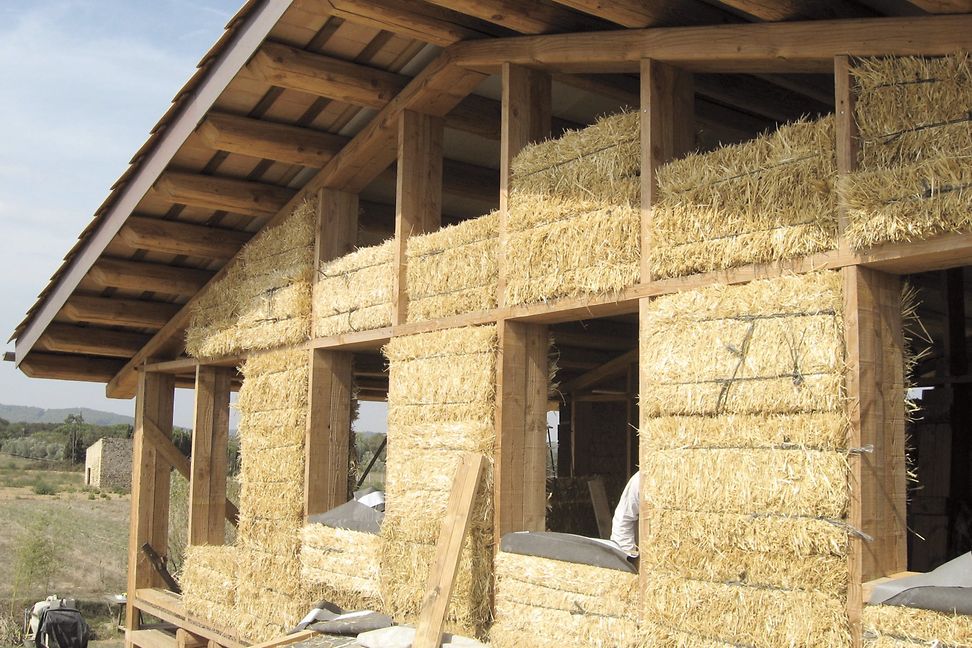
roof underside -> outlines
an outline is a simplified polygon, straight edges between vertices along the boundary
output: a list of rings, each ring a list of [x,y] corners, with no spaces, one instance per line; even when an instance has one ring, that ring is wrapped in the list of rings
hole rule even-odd
[[[242,8],[174,100],[12,337],[21,369],[30,376],[109,382],[219,269],[403,89],[447,47],[458,41],[511,36],[730,23],[921,15],[930,12],[970,11],[967,3],[923,0],[824,0],[767,3],[747,0],[529,0],[251,0]],[[705,147],[745,139],[780,122],[833,110],[833,79],[820,74],[696,75],[696,105],[700,143]],[[443,216],[448,223],[484,214],[499,204],[500,86],[495,76],[486,78],[446,116]],[[591,76],[554,74],[554,130],[589,124],[602,114],[638,105],[638,78],[630,73]],[[394,231],[395,172],[391,166],[362,188],[359,245],[376,244]],[[172,358],[180,353],[178,335],[164,350]]]

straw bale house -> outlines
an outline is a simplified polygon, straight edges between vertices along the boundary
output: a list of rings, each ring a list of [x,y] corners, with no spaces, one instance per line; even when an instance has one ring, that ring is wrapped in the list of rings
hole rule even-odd
[[[910,570],[926,571],[970,548],[972,509],[968,332],[972,186],[972,14],[966,2],[827,0],[812,2],[585,0],[250,0],[172,104],[16,332],[15,362],[29,376],[105,382],[109,396],[136,399],[127,641],[143,647],[177,646],[177,638],[140,625],[140,611],[177,625],[180,638],[234,648],[274,639],[323,597],[347,608],[375,607],[406,623],[417,618],[459,457],[471,451],[486,457],[445,626],[505,646],[875,646],[972,644],[968,616],[867,603],[866,583]],[[501,540],[513,531],[598,533],[586,488],[596,479],[610,507],[639,467],[642,505],[639,573],[507,551]],[[388,402],[387,509],[378,532],[308,523],[348,501],[350,424],[359,400]],[[168,591],[138,549],[147,542],[164,555],[168,530],[166,497],[173,468],[190,477],[189,545],[178,597]],[[227,501],[225,483],[229,393],[239,389],[242,490],[238,502]],[[196,389],[192,461],[170,444],[173,390]],[[224,517],[238,527],[233,544],[225,543]],[[547,431],[547,412],[560,415],[556,431]]]

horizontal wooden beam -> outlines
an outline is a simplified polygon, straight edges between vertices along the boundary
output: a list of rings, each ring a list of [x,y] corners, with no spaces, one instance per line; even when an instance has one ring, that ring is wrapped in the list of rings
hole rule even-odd
[[[210,148],[252,157],[272,160],[321,169],[347,142],[349,138],[317,130],[224,113],[210,113],[199,127],[198,133],[203,142]]]
[[[728,21],[726,13],[712,6],[697,0],[554,0],[559,4],[587,13],[628,28],[641,28],[683,25],[719,24]]]
[[[496,24],[519,33],[538,34],[568,31],[575,31],[603,27],[603,21],[594,17],[580,15],[551,3],[539,2],[524,2],[520,0],[425,0],[429,2],[456,10]]]
[[[172,266],[156,263],[104,258],[93,265],[88,274],[88,278],[102,288],[115,288],[143,292],[153,292],[162,294],[183,296],[196,294],[208,281],[212,276],[211,272],[204,270]]]
[[[119,239],[134,248],[171,254],[216,259],[228,259],[233,257],[252,236],[252,232],[234,230],[141,216],[131,216],[119,232]]]
[[[67,301],[61,311],[61,315],[71,321],[134,328],[159,329],[182,308],[176,304],[139,300],[75,295]]]
[[[605,380],[625,373],[630,365],[638,361],[639,350],[637,347],[624,353],[564,384],[560,388],[560,392],[569,393],[583,391]]]
[[[49,351],[111,357],[130,358],[149,340],[150,336],[129,331],[115,331],[108,329],[93,327],[85,327],[56,323],[49,326],[37,343],[37,348]]]
[[[154,186],[160,197],[172,203],[230,212],[253,217],[266,217],[274,215],[294,194],[293,190],[271,184],[184,172],[168,171],[162,175]]]
[[[769,3],[762,0],[720,0],[720,4],[747,20],[755,20],[771,22],[831,18],[854,18],[874,16],[873,12],[856,3],[839,0],[807,2],[806,0],[775,0]]]
[[[93,382],[108,382],[125,364],[123,360],[107,358],[94,358],[86,356],[49,353],[34,351],[26,356],[19,364],[20,370],[29,377],[62,380]]]
[[[860,56],[900,55],[941,55],[972,48],[972,15],[861,19],[682,27],[522,37],[460,43],[449,48],[458,65],[485,73],[495,72],[503,62],[566,72],[637,72],[640,59],[649,58],[697,72],[826,72],[831,70],[834,56],[840,54]]]

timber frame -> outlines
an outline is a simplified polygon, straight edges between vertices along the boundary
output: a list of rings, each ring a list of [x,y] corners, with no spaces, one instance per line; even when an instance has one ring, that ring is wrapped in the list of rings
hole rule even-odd
[[[494,322],[499,330],[495,474],[495,539],[509,531],[545,528],[543,417],[547,409],[546,347],[550,325],[637,312],[654,297],[717,283],[731,284],[829,268],[844,273],[849,410],[853,431],[850,448],[873,447],[873,453],[851,453],[853,492],[849,523],[873,539],[851,538],[849,612],[859,646],[862,582],[905,570],[904,411],[886,397],[900,378],[881,356],[882,349],[902,350],[899,275],[972,264],[972,234],[952,234],[921,242],[878,246],[863,252],[852,252],[841,234],[838,249],[804,258],[655,281],[643,265],[641,281],[619,293],[509,307],[422,322],[407,323],[405,244],[409,235],[430,232],[454,218],[443,209],[451,181],[443,140],[443,130],[499,136],[498,169],[478,171],[497,182],[488,189],[500,209],[500,293],[504,280],[505,211],[512,157],[527,144],[559,131],[570,119],[557,113],[551,85],[592,89],[642,107],[642,246],[647,250],[657,167],[691,150],[697,125],[713,118],[708,100],[718,74],[747,74],[746,79],[773,79],[777,90],[797,73],[828,74],[835,81],[830,95],[802,87],[806,105],[836,109],[839,172],[850,173],[858,162],[848,57],[869,55],[939,55],[972,48],[972,15],[914,16],[925,2],[900,3],[902,17],[874,17],[873,3],[829,2],[843,19],[745,24],[766,3],[732,2],[729,16],[698,0],[671,4],[675,26],[658,27],[648,3],[569,0],[541,4],[549,13],[489,13],[490,6],[510,3],[437,0],[420,4],[358,0],[254,1],[184,109],[132,177],[17,331],[17,362],[28,375],[106,381],[110,397],[137,397],[129,585],[129,631],[139,631],[138,610],[169,620],[193,635],[230,647],[246,642],[229,631],[205,627],[164,593],[138,548],[147,541],[164,555],[169,472],[172,466],[191,476],[190,542],[220,544],[224,517],[236,517],[219,484],[225,482],[226,408],[241,357],[185,359],[181,342],[193,303],[245,237],[281,219],[307,197],[318,204],[317,264],[340,257],[354,247],[356,233],[382,218],[394,220],[396,277],[393,326],[310,340],[303,345],[312,358],[305,511],[308,516],[344,502],[353,354],[375,351],[394,336]],[[316,17],[323,26],[331,18],[371,25],[397,38],[418,38],[443,50],[424,48],[426,64],[412,76],[359,65],[264,39],[288,11]],[[294,89],[376,110],[352,136],[224,113],[213,100],[238,70],[273,86]],[[170,169],[163,158],[197,127],[205,145],[305,167],[280,173],[276,182]],[[192,385],[197,390],[192,465],[170,445],[173,388]],[[133,214],[140,191],[161,203],[237,216],[184,223]],[[371,210],[366,190],[394,164],[394,211]],[[125,259],[102,258],[117,234],[128,246],[170,253],[170,257]],[[500,101],[473,93],[491,75],[499,75]],[[88,324],[117,327],[93,338]],[[186,266],[183,259],[203,255],[211,263]],[[176,296],[164,301],[145,297],[157,294]],[[119,307],[123,299],[145,308]]]

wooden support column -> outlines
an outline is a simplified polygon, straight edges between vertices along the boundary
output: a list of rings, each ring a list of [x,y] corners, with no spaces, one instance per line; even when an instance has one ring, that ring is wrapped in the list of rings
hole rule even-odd
[[[199,365],[196,372],[194,416],[189,491],[189,516],[188,541],[190,545],[223,545],[225,540],[226,488],[227,468],[227,450],[229,426],[229,409],[232,373],[232,368]]]
[[[546,489],[546,415],[548,395],[548,358],[549,334],[546,326],[505,320],[499,322],[499,356],[497,362],[497,398],[494,479],[495,540],[497,549],[499,540],[504,534],[513,531],[545,531]]]
[[[327,511],[348,501],[348,466],[351,419],[351,398],[353,353],[345,351],[316,350],[310,350],[309,406],[305,440],[304,517]],[[356,245],[359,200],[357,195],[330,189],[321,189],[318,203],[318,224],[315,246],[316,267],[349,253]],[[321,277],[316,272],[315,282]]]
[[[164,583],[142,551],[141,546],[147,542],[161,555],[166,555],[167,547],[170,477],[171,465],[156,449],[146,435],[145,426],[160,430],[167,436],[171,436],[174,399],[174,375],[141,371],[139,377],[136,398],[135,424],[133,446],[133,462],[127,592],[132,593],[141,588],[163,587]],[[138,630],[139,619],[137,609],[129,604],[126,611],[126,630]]]
[[[405,109],[399,120],[395,234],[395,265],[392,324],[405,324],[407,317],[407,243],[409,237],[432,232],[441,227],[442,166],[443,120],[439,118]]]
[[[641,175],[641,283],[650,281],[651,220],[652,206],[658,201],[657,172],[662,165],[687,153],[694,148],[694,87],[692,74],[674,67],[651,59],[642,59],[641,64]]]
[[[835,128],[837,167],[839,175],[845,175],[856,171],[859,163],[859,151],[860,147],[859,134],[854,114],[856,101],[853,82],[850,72],[850,57],[842,54],[834,58],[835,92]],[[850,252],[845,234],[848,224],[846,208],[840,204],[838,214],[838,248],[843,253]]]
[[[899,277],[852,265],[842,270],[844,278],[844,318],[846,349],[846,381],[848,413],[851,425],[849,437],[850,457],[850,501],[848,523],[871,538],[867,541],[855,535],[850,536],[848,611],[851,624],[853,645],[861,646],[862,582],[906,570],[907,554],[904,383],[902,352],[904,343],[901,310],[901,282]]]
[[[510,190],[511,164],[514,157],[528,144],[539,141],[549,136],[551,131],[551,75],[523,67],[504,63],[502,69],[501,142],[500,179],[500,214],[498,264],[497,304],[502,307],[505,303],[506,271],[505,256],[508,250],[508,202]]]

